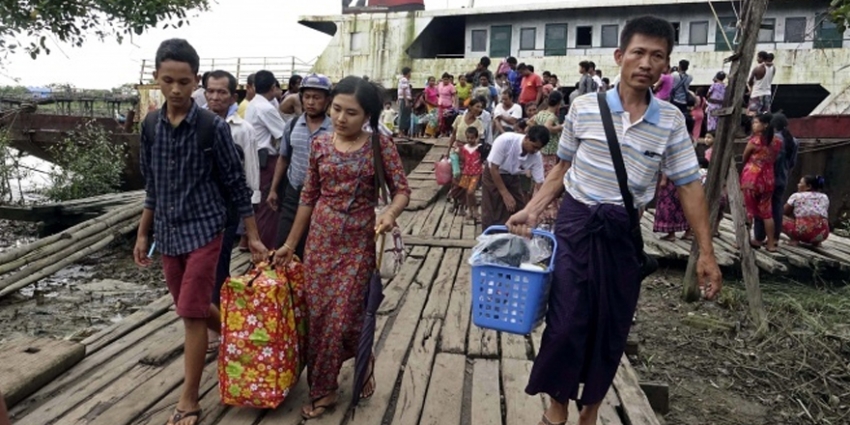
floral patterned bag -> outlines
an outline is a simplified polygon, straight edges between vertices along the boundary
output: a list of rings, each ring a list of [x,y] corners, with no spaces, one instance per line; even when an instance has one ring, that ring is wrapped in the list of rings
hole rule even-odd
[[[307,311],[304,293],[304,272],[302,263],[294,261],[284,269],[276,269],[267,263],[262,263],[246,275],[229,279],[222,289],[221,301],[222,339],[218,360],[220,398],[225,405],[272,409],[281,404],[298,381],[306,362]]]

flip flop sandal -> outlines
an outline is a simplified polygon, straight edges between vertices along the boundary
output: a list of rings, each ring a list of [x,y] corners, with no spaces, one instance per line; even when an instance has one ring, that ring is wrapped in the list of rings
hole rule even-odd
[[[209,354],[213,354],[218,352],[219,351],[220,343],[220,338],[218,338],[213,341],[209,341],[206,353]]]
[[[194,411],[188,412],[175,409],[175,411],[169,419],[168,425],[175,425],[186,419],[194,417],[195,419],[195,425],[199,424],[202,411],[201,409]]]
[[[306,420],[310,420],[317,419],[321,417],[326,413],[331,412],[335,409],[338,402],[338,396],[336,400],[331,403],[320,405],[316,405],[315,401],[311,401],[311,412],[307,413],[302,409],[301,414],[302,418]]]
[[[564,421],[555,423],[548,419],[544,412],[542,416],[541,420],[538,425],[566,425],[567,421],[566,420]]]
[[[371,369],[370,373],[366,380],[367,384],[371,385],[371,391],[368,395],[361,389],[361,395],[360,399],[363,401],[368,400],[375,394],[376,386],[376,381],[374,373],[374,358],[372,356],[370,369]]]

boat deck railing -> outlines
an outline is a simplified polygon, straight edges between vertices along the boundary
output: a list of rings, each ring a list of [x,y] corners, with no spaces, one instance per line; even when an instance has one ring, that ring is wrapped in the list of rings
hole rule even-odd
[[[206,71],[223,70],[229,72],[236,77],[240,85],[246,84],[249,75],[261,70],[267,70],[273,73],[284,86],[292,75],[305,75],[311,71],[315,62],[316,58],[306,61],[293,56],[285,56],[283,57],[249,57],[227,58],[215,58],[201,59],[199,71],[202,75]],[[140,72],[139,80],[140,84],[149,84],[153,82],[153,73],[155,66],[155,60],[143,60]]]

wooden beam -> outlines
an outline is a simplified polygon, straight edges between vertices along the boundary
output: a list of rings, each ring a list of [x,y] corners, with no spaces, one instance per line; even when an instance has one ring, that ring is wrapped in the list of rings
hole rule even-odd
[[[710,214],[709,222],[712,228],[712,235],[715,230],[716,219],[720,213],[719,206],[725,179],[728,173],[728,168],[733,156],[733,147],[735,135],[739,129],[739,119],[742,108],[741,102],[746,86],[758,39],[760,25],[768,5],[768,0],[746,0],[741,12],[742,26],[739,45],[733,57],[738,60],[733,60],[728,79],[729,83],[723,103],[723,108],[733,107],[731,115],[719,117],[712,163],[709,169],[706,191]],[[692,245],[688,264],[683,283],[683,298],[690,303],[700,299],[699,280],[696,275],[696,266],[699,255],[699,249],[696,239]]]
[[[620,366],[615,376],[613,385],[620,400],[626,422],[632,425],[661,425],[653,410],[646,396],[640,386],[638,377],[636,372],[625,355],[621,359]]]
[[[746,224],[746,218],[742,192],[739,183],[737,169],[730,165],[727,178],[730,208],[733,213],[736,240],[741,253],[741,260],[742,270],[748,301],[750,316],[756,326],[756,334],[760,335],[767,330],[768,322],[760,287],[758,266],[756,266],[755,255],[750,244],[750,234]]]
[[[5,398],[7,405],[11,407],[44,386],[82,360],[85,356],[85,346],[76,342],[30,337],[18,338],[0,346],[0,387]]]
[[[404,236],[404,242],[405,246],[424,246],[429,247],[452,248],[470,249],[476,246],[478,242],[473,239],[461,239],[439,238],[428,236]]]

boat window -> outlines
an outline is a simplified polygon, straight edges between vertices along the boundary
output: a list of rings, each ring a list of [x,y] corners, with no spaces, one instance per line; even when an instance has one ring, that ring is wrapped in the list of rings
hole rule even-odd
[[[487,30],[472,30],[472,43],[471,52],[485,52],[487,49],[486,42],[487,44]]]
[[[770,43],[774,42],[775,32],[776,19],[772,18],[766,18],[762,20],[760,27],[758,42],[761,43]]]
[[[785,42],[794,43],[800,43],[805,41],[806,35],[807,18],[803,17],[788,17],[785,21]]]
[[[497,58],[503,58],[511,55],[512,31],[512,25],[500,25],[498,26],[491,26],[490,43],[490,57]]]
[[[358,52],[362,51],[365,47],[366,43],[366,34],[362,32],[355,32],[350,34],[350,50],[353,52]]]
[[[565,56],[567,49],[567,32],[568,28],[567,24],[547,24],[545,28],[544,56]]]
[[[718,25],[716,29],[715,38],[715,51],[728,51],[735,48],[736,44],[737,24],[737,18],[733,16],[728,16],[724,17],[720,17]]]
[[[709,26],[708,21],[703,21],[699,22],[690,22],[689,45],[706,45],[708,42],[708,30]]]
[[[818,49],[829,48],[841,48],[843,45],[843,33],[838,30],[835,23],[831,21],[830,17],[826,14],[820,14],[816,19],[817,24],[814,41],[814,48]]]
[[[522,28],[520,35],[520,50],[536,50],[536,28]]]
[[[617,47],[618,44],[619,26],[615,24],[613,25],[602,25],[601,30],[601,47]]]
[[[450,58],[464,58],[467,52],[486,52],[487,29],[467,29],[464,17],[446,16],[433,19],[416,37],[406,50],[410,58],[417,59]]]
[[[681,23],[679,22],[671,22],[672,27],[673,25],[674,31],[674,45],[679,45],[680,41]]]
[[[592,27],[588,26],[582,26],[576,28],[576,47],[592,47]]]

